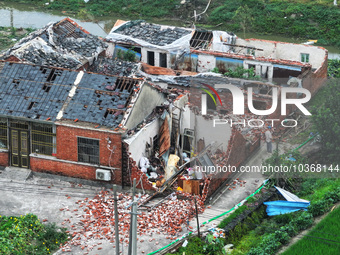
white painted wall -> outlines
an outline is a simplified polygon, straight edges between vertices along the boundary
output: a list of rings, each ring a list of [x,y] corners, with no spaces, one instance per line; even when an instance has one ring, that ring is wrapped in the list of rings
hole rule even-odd
[[[268,81],[271,82],[272,82],[273,76],[273,71],[274,69],[273,64],[266,62],[254,61],[250,60],[246,60],[243,62],[243,66],[245,69],[249,69],[249,65],[255,65],[256,67],[256,75],[262,76],[261,75],[261,73],[267,71],[268,75]]]
[[[115,44],[113,43],[108,43],[108,48],[106,50],[106,56],[110,58],[112,57],[114,52],[115,46]]]
[[[147,63],[147,52],[150,51],[154,52],[155,60],[154,58],[155,66],[159,67],[160,65],[160,53],[166,53],[167,55],[167,68],[170,68],[170,56],[169,52],[156,49],[152,48],[148,48],[142,47],[141,50],[141,62],[146,63]]]
[[[264,50],[262,51],[255,50],[255,57],[263,57],[276,59],[296,61],[301,61],[301,53],[309,54],[309,62],[313,68],[319,68],[323,62],[326,54],[327,54],[327,50],[315,46],[309,45],[298,44],[278,42],[269,41],[265,40],[249,39],[246,40],[238,38],[236,41],[236,45],[242,45],[254,47]],[[247,54],[247,49],[242,49],[239,54]],[[242,48],[236,48],[236,50],[240,50]]]
[[[206,72],[210,71],[216,67],[216,60],[215,56],[202,54],[199,54],[198,56],[197,71],[200,72]]]
[[[185,128],[195,129],[196,139],[196,143],[200,139],[204,139],[206,146],[212,143],[217,142],[218,146],[220,144],[222,145],[221,149],[226,151],[231,134],[231,130],[230,125],[216,125],[216,127],[213,127],[213,120],[206,120],[203,116],[199,115],[195,115],[189,108],[185,108],[188,109],[184,112],[183,117],[182,128],[181,132],[183,132]]]
[[[129,152],[131,153],[131,157],[139,164],[139,160],[142,156],[145,151],[146,146],[146,142],[150,144],[150,138],[152,139],[153,137],[159,133],[160,123],[159,119],[157,118],[152,122],[147,125],[136,134],[133,137],[123,140],[129,144]]]

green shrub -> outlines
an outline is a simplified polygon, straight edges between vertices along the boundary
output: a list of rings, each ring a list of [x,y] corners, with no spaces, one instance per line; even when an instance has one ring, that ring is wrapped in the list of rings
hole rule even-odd
[[[251,255],[268,255],[275,254],[275,253],[281,245],[281,244],[276,237],[275,233],[271,233],[264,236],[258,247],[254,248],[253,248],[246,254]]]
[[[334,203],[338,203],[336,202],[340,201],[340,187],[337,187],[335,190],[329,191],[325,194],[324,199],[327,200],[331,199],[333,202]]]
[[[283,226],[279,229],[283,232],[286,232],[290,237],[294,237],[298,232],[297,228],[293,225],[295,224],[289,224],[284,226]]]
[[[311,202],[310,206],[308,207],[308,211],[315,217],[322,215],[327,212],[328,212],[330,208],[333,203],[333,200],[331,199],[321,199],[323,200],[314,201],[316,202]]]
[[[27,215],[18,217],[11,216],[13,217],[0,216],[0,254],[4,255],[17,254],[31,254],[42,255],[49,254],[55,250],[57,250],[61,244],[67,240],[68,236],[65,231],[67,229],[62,229],[53,224],[43,225],[38,219],[36,215],[28,214]]]
[[[292,219],[293,215],[289,213],[286,214],[278,215],[277,215],[273,217],[274,221],[280,225],[282,225],[289,224],[289,223]]]
[[[297,218],[293,219],[295,220],[291,223],[295,225],[298,231],[304,230],[311,226],[313,222],[313,215],[311,213],[303,211]]]
[[[276,231],[275,231],[274,235],[276,239],[277,240],[282,244],[287,244],[289,242],[290,238],[289,234],[286,231],[278,230]]]

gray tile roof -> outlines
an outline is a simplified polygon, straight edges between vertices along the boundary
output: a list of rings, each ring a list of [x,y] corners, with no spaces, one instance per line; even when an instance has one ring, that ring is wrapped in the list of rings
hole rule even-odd
[[[114,32],[117,33],[130,36],[134,38],[140,39],[155,45],[162,46],[170,44],[186,35],[190,34],[192,32],[183,28],[173,27],[163,27],[160,25],[148,23],[141,21],[133,21],[115,30]]]
[[[69,93],[79,73],[76,71],[18,63],[0,62],[0,114],[34,119],[55,121],[59,112],[64,109],[63,119],[76,120],[97,124],[113,128],[118,126],[121,122],[124,114],[130,102],[131,97],[139,80],[135,79],[90,73],[85,72],[73,96],[70,101]]]
[[[90,34],[70,19],[67,18],[51,25],[50,24],[39,30],[32,33],[18,42],[1,57],[1,59],[6,59],[10,56],[13,55],[24,61],[35,64],[73,69],[77,69],[86,63],[87,63],[89,58],[94,57],[107,48],[106,43],[101,40],[96,36]]]

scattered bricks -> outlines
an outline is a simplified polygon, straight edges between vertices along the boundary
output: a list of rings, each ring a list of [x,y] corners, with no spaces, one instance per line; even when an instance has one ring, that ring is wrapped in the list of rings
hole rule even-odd
[[[78,201],[78,206],[84,205],[84,211],[80,220],[81,224],[77,224],[77,229],[73,228],[76,225],[72,225],[71,236],[75,237],[62,247],[67,248],[73,246],[80,246],[86,248],[85,244],[91,239],[101,240],[105,239],[111,242],[114,240],[114,204],[112,195],[107,191],[101,191],[93,200]],[[194,217],[194,204],[192,195],[188,194],[180,194],[188,199],[181,200],[177,198],[169,200],[155,207],[152,212],[143,211],[137,216],[138,224],[138,230],[139,242],[144,242],[145,238],[141,240],[141,236],[146,235],[150,236],[148,242],[154,242],[153,234],[166,234],[169,238],[176,239],[177,233],[182,231],[181,225],[185,224],[190,218]],[[119,214],[119,223],[120,243],[127,245],[128,243],[130,219],[129,209],[125,209],[126,205],[131,202],[131,196],[119,192],[118,210]],[[204,208],[203,200],[198,197],[198,208],[199,212],[203,212]],[[145,194],[138,203],[141,203],[150,197]],[[100,245],[100,242],[87,248],[89,252],[96,245]]]

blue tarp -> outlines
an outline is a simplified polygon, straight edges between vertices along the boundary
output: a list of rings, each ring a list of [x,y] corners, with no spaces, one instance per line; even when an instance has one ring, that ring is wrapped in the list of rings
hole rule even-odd
[[[276,201],[264,202],[264,204],[268,206],[267,207],[266,211],[268,216],[280,215],[281,214],[289,213],[301,210],[306,210],[310,203],[308,202],[300,202],[284,201],[278,200],[280,201]]]
[[[279,192],[287,201],[281,201],[283,200],[276,201],[264,202],[264,204],[268,206],[267,207],[266,211],[268,216],[280,215],[281,214],[289,213],[301,210],[307,210],[307,208],[310,204],[310,202],[306,200],[302,199],[298,197],[292,193],[281,188],[275,186],[275,187]]]

